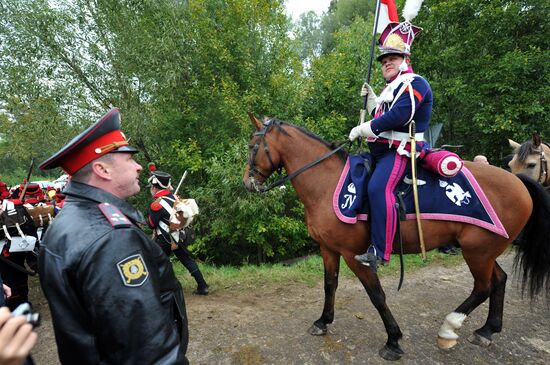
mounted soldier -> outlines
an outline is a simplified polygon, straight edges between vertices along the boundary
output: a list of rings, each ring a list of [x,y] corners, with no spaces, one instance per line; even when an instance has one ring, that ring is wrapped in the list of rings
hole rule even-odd
[[[367,100],[367,111],[374,118],[350,130],[349,138],[351,142],[360,137],[366,137],[375,165],[368,187],[368,194],[372,211],[382,213],[370,215],[371,223],[371,244],[366,253],[354,257],[362,264],[376,270],[377,262],[387,262],[390,257],[397,227],[398,213],[395,207],[396,199],[394,192],[398,184],[406,174],[411,172],[411,141],[410,126],[415,125],[416,131],[412,136],[416,142],[414,149],[422,154],[430,147],[424,138],[424,132],[428,130],[432,112],[433,97],[430,85],[424,78],[414,73],[410,59],[412,42],[422,29],[407,21],[400,23],[390,22],[379,37],[380,55],[376,58],[380,63],[386,86],[378,97],[368,83],[363,84],[362,94]]]
[[[193,293],[199,295],[207,295],[209,292],[209,288],[199,268],[187,246],[194,241],[194,231],[189,226],[190,222],[179,222],[178,227],[174,227],[174,222],[176,213],[176,206],[178,197],[172,192],[171,175],[165,172],[157,170],[155,165],[152,162],[149,166],[151,174],[148,180],[151,194],[154,200],[150,205],[148,217],[148,224],[154,230],[155,240],[168,257],[173,253],[186,268],[193,277],[197,284],[197,288]],[[186,217],[181,217],[178,219],[192,219],[194,212],[189,211]]]

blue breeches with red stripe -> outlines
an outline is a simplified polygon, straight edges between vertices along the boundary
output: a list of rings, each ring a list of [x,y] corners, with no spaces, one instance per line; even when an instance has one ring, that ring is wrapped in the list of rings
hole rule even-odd
[[[368,196],[370,208],[370,212],[369,217],[371,229],[371,247],[369,251],[374,248],[376,255],[385,260],[389,260],[391,255],[394,238],[396,231],[398,216],[396,205],[395,189],[406,173],[410,174],[410,157],[399,155],[395,148],[389,148],[382,152],[373,154],[376,164],[368,185]]]

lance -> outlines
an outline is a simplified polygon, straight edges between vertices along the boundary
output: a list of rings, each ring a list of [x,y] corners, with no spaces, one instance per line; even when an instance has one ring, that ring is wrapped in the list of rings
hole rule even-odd
[[[34,158],[32,158],[31,161],[31,163],[29,167],[28,173],[26,178],[24,187],[20,194],[19,198],[22,202],[26,192],[30,179],[32,172],[34,164]]]
[[[174,195],[178,195],[177,194],[180,188],[188,173],[188,172],[189,171],[185,170],[174,193]]]
[[[366,79],[366,83],[368,84],[371,78],[372,68],[376,39],[376,35],[378,24],[380,8],[381,4],[381,0],[377,0],[377,4],[376,8],[374,25],[373,29],[371,46],[370,53],[370,57],[368,71]],[[363,95],[362,108],[360,112],[360,120],[359,124],[363,123],[365,119],[367,104],[367,95]]]

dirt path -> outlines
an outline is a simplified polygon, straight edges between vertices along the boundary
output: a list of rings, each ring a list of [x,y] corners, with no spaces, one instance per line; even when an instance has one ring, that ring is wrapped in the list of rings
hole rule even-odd
[[[323,299],[322,282],[311,288],[301,284],[290,283],[284,286],[268,285],[252,292],[223,291],[214,289],[209,297],[186,296],[190,321],[190,340],[188,356],[192,364],[372,364],[390,364],[377,355],[387,338],[380,318],[357,279],[341,279],[337,293],[335,319],[326,336],[316,337],[308,334],[307,329],[321,314]],[[503,332],[495,335],[493,344],[487,349],[470,344],[466,338],[484,323],[488,306],[484,304],[467,319],[459,332],[459,344],[449,352],[438,350],[436,343],[437,332],[445,315],[458,306],[471,291],[473,280],[466,266],[447,268],[433,265],[406,276],[404,287],[396,293],[398,278],[394,276],[382,278],[388,303],[404,334],[401,344],[406,353],[397,364],[462,364],[466,365],[483,364],[550,364],[550,307],[541,302],[532,304],[526,299],[522,300],[511,269],[512,259],[511,254],[498,260],[509,275],[505,305]],[[45,303],[36,287],[33,293],[35,304],[43,314],[44,323],[39,329],[40,341],[33,352],[37,365],[58,364],[53,335]]]

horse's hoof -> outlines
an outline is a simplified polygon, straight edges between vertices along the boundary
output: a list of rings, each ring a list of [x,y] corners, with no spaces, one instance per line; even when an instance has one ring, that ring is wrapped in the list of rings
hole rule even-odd
[[[314,324],[308,329],[309,334],[316,336],[319,336],[326,335],[327,331],[326,325],[324,329],[319,327],[315,324]]]
[[[399,348],[395,350],[390,348],[386,345],[379,351],[379,355],[384,359],[390,361],[396,361],[400,359],[404,353],[400,348]]]
[[[488,347],[491,345],[492,341],[489,339],[478,334],[474,332],[468,339],[469,342],[476,345],[483,347]]]
[[[451,349],[452,348],[457,344],[457,340],[455,339],[446,339],[439,336],[438,335],[437,343],[439,348],[445,350]]]

